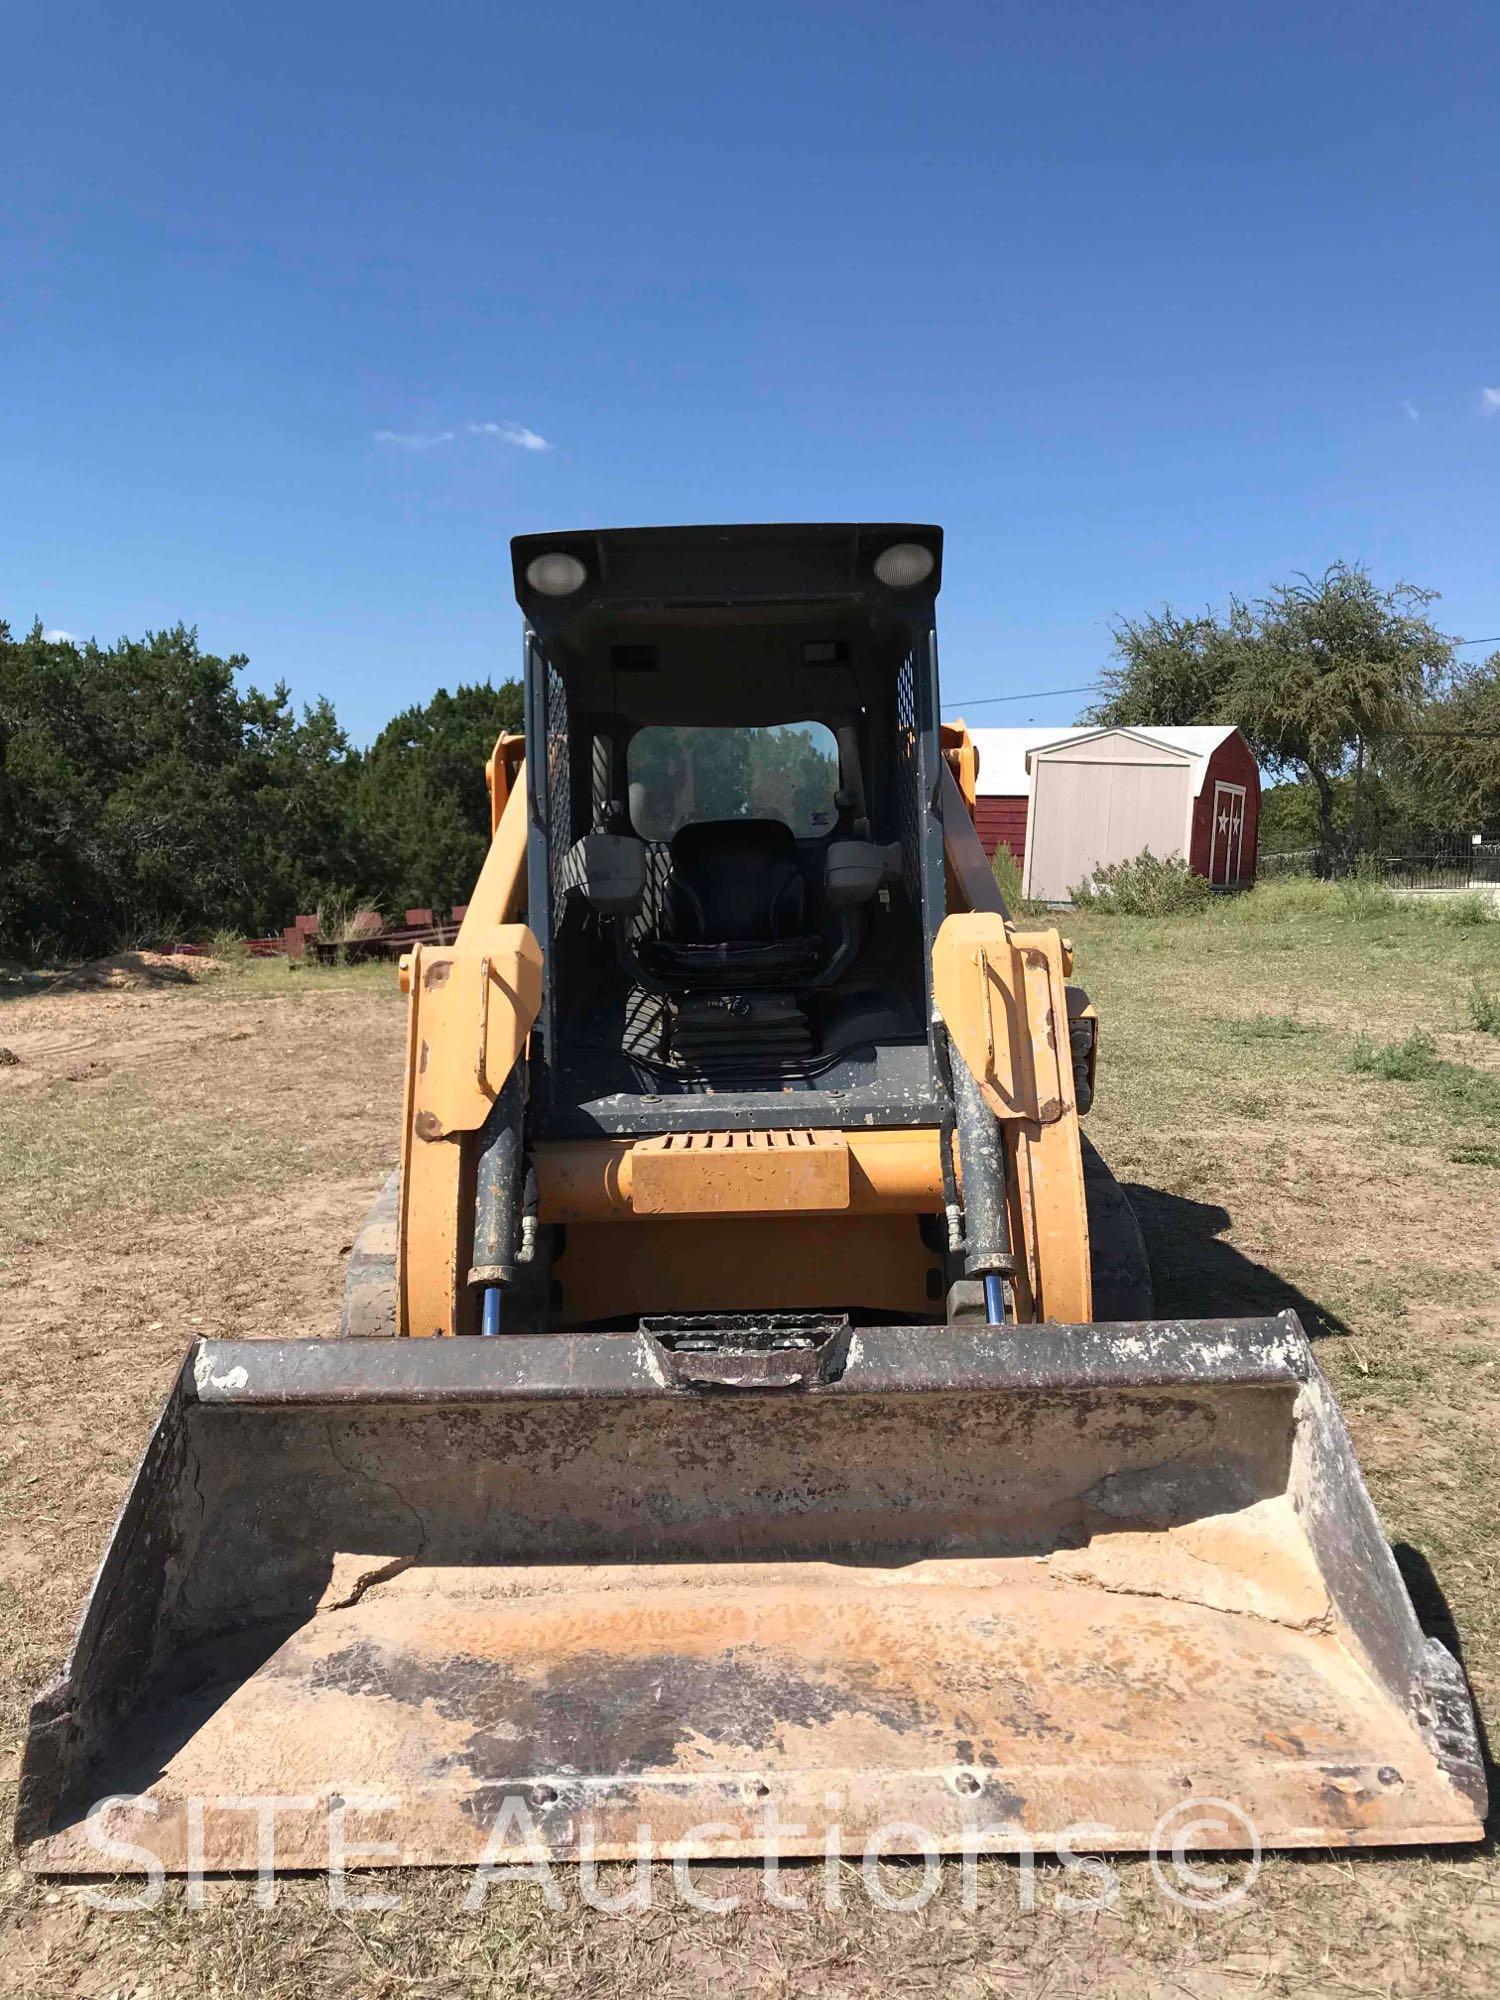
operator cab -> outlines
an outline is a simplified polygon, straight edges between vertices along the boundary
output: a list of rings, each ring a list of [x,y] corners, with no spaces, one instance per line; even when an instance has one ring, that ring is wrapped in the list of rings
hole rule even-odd
[[[526,613],[532,924],[545,930],[547,981],[542,1030],[546,1130],[557,1136],[817,1123],[918,1124],[936,1115],[927,1031],[929,942],[943,911],[941,828],[932,804],[939,769],[933,608],[942,544],[936,528],[659,529],[520,538],[512,545],[518,596]],[[881,582],[875,560],[897,546],[922,577],[896,588]]]

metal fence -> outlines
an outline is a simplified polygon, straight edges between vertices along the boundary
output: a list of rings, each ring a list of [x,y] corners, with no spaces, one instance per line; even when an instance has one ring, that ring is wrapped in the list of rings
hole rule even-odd
[[[1500,884],[1500,837],[1477,840],[1465,833],[1417,843],[1399,850],[1364,853],[1356,865],[1357,870],[1396,888],[1443,890]],[[1353,872],[1342,860],[1330,867],[1320,849],[1313,848],[1275,853],[1261,852],[1257,869],[1261,879],[1295,876],[1342,874]]]
[[[1376,862],[1382,879],[1392,886],[1417,889],[1464,889],[1483,884],[1500,883],[1500,842],[1476,842],[1466,835],[1416,846],[1406,851],[1382,856]]]

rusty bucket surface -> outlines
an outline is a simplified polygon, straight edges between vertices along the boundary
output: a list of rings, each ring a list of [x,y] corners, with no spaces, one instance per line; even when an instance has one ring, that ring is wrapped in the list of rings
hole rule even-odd
[[[1269,1846],[1454,1841],[1479,1837],[1486,1793],[1462,1670],[1417,1624],[1329,1393],[1294,1316],[1273,1320],[998,1329],[892,1327],[831,1334],[811,1359],[679,1354],[650,1331],[476,1340],[200,1343],[187,1358],[109,1546],[66,1670],[32,1711],[16,1836],[32,1868],[84,1873],[137,1864],[121,1842],[175,1869],[255,1867],[261,1822],[247,1801],[274,1799],[277,1864],[326,1866],[331,1812],[358,1806],[358,1838],[391,1864],[635,1853],[638,1839],[695,1856],[857,1851],[883,1826],[886,1847],[1044,1849],[1085,1821],[1093,1848],[1142,1849],[1165,1813],[1193,1795],[1229,1801]]]

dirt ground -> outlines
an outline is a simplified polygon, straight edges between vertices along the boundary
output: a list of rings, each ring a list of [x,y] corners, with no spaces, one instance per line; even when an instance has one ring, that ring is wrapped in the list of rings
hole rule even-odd
[[[1178,1313],[1299,1309],[1336,1384],[1381,1513],[1426,1618],[1457,1633],[1482,1709],[1500,1698],[1500,1485],[1500,1037],[1477,1028],[1472,993],[1500,990],[1500,925],[1468,926],[1409,909],[1342,912],[1295,898],[1175,923],[1079,918],[1079,973],[1105,1019],[1101,1089],[1091,1134],[1136,1198],[1150,1240],[1161,1308]],[[105,984],[1,981],[0,1132],[0,1705],[1,1808],[8,1820],[28,1698],[56,1667],[129,1475],[186,1344],[194,1334],[322,1334],[334,1326],[343,1252],[395,1156],[402,1014],[389,969],[156,968],[141,962]],[[1113,1904],[1082,1913],[1061,1904],[1077,1880],[1040,1866],[1029,1911],[1014,1863],[981,1862],[968,1909],[956,1866],[920,1912],[875,1908],[856,1868],[837,1876],[843,1908],[825,1909],[823,1870],[787,1870],[782,1885],[807,1908],[768,1908],[747,1870],[702,1871],[704,1887],[744,1897],[735,1913],[700,1915],[668,1892],[617,1916],[585,1907],[569,1875],[558,1912],[528,1883],[497,1886],[479,1909],[463,1907],[469,1878],[430,1872],[383,1879],[395,1910],[330,1909],[322,1881],[293,1881],[263,1910],[247,1884],[209,1883],[199,1909],[171,1890],[155,1909],[126,1914],[91,1908],[77,1887],[31,1883],[7,1860],[0,1882],[0,1994],[154,2000],[194,1996],[609,1994],[1023,1995],[1488,1994],[1500,1988],[1500,1871],[1491,1844],[1479,1851],[1273,1856],[1240,1903],[1205,1914],[1163,1900],[1143,1863],[1119,1864]],[[1361,1036],[1378,1052],[1420,1030],[1433,1044],[1409,1080],[1354,1066]],[[892,1894],[910,1893],[912,1870],[892,1870]]]

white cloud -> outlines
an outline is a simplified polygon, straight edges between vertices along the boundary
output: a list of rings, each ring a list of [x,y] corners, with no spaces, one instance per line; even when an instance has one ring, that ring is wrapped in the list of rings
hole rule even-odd
[[[1413,423],[1420,422],[1420,413],[1416,405],[1410,399],[1403,399],[1400,406],[1404,412]]]
[[[488,421],[467,423],[462,427],[468,435],[494,438],[511,447],[528,452],[538,453],[551,451],[553,447],[549,440],[525,424],[508,420],[503,422]],[[434,432],[404,432],[382,429],[373,432],[374,441],[378,444],[410,451],[425,451],[452,441],[458,434],[455,429],[449,428]]]
[[[1486,415],[1493,415],[1500,411],[1500,388],[1490,387],[1482,387],[1481,392],[1481,407]]]
[[[467,427],[471,434],[497,437],[507,444],[529,452],[543,452],[552,450],[553,446],[547,439],[527,426],[518,422],[508,421],[501,423],[488,421],[470,423]]]
[[[425,450],[452,440],[456,434],[451,429],[433,433],[402,433],[389,430],[376,430],[373,434],[375,442],[410,450]]]
[[[45,641],[55,643],[77,643],[76,635],[62,628],[45,629],[42,636]]]

